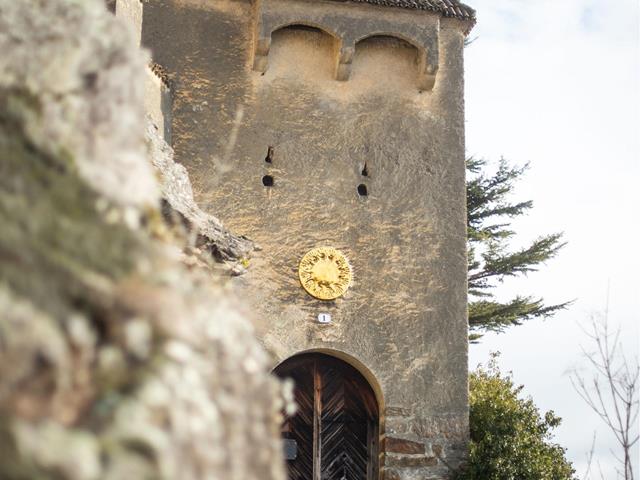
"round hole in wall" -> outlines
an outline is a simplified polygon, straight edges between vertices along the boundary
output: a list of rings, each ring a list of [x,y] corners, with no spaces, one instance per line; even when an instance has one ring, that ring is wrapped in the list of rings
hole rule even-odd
[[[268,187],[272,187],[274,184],[274,180],[273,176],[269,175],[266,175],[262,177],[262,182],[264,186]]]
[[[361,196],[367,196],[368,194],[367,186],[363,184],[359,184],[357,188],[358,194]]]

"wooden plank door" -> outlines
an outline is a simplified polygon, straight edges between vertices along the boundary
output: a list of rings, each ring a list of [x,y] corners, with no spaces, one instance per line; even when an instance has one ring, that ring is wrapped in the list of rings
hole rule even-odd
[[[283,436],[296,444],[296,456],[288,461],[289,480],[377,480],[378,411],[375,396],[367,382],[353,367],[332,357],[318,354],[308,354],[292,358],[290,363],[281,365],[276,371],[279,376],[292,378],[295,383],[295,398],[298,405],[298,412],[286,420],[283,430]]]
[[[295,381],[295,400],[298,407],[296,414],[286,420],[283,430],[283,436],[295,442],[295,458],[287,461],[288,475],[289,480],[313,480],[314,448],[314,371],[312,364],[311,368],[293,369],[285,375]]]

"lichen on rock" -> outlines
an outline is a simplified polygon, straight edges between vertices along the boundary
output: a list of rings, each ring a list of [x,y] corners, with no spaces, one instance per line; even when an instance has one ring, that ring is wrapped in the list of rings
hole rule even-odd
[[[280,384],[268,374],[268,361],[232,297],[211,282],[211,272],[186,268],[176,254],[184,245],[161,240],[153,233],[160,214],[160,195],[189,191],[181,172],[164,157],[155,162],[165,167],[161,186],[148,156],[141,91],[146,57],[137,49],[129,31],[107,12],[103,0],[0,0],[0,173],[0,468],[0,479],[49,478],[79,480],[137,478],[251,480],[284,478],[278,427],[283,403]],[[173,207],[203,230],[220,226],[211,218],[203,217],[178,193]]]
[[[152,167],[142,159],[144,139],[143,77],[147,58],[132,46],[132,34],[128,28],[105,13],[104,3],[97,1],[61,3],[47,0],[29,0],[18,2],[3,0],[0,4],[0,51],[0,83],[5,90],[18,89],[38,102],[36,111],[19,109],[16,113],[24,116],[23,124],[30,141],[43,151],[56,156],[64,154],[72,155],[78,170],[88,184],[107,198],[124,205],[140,206],[156,203],[159,194]],[[24,12],[29,10],[34,11],[29,16]]]

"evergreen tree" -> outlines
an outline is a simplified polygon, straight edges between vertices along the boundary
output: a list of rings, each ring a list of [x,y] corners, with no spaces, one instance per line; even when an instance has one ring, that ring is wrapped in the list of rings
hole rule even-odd
[[[498,301],[493,293],[497,285],[509,277],[514,277],[536,271],[541,264],[554,257],[565,244],[560,233],[543,235],[523,249],[511,250],[508,243],[516,234],[510,227],[510,219],[526,214],[533,206],[532,200],[512,204],[509,200],[516,182],[529,166],[517,167],[511,166],[502,158],[496,172],[491,175],[485,174],[487,161],[470,157],[467,162],[468,259],[469,319],[471,341],[477,340],[483,331],[502,331],[510,325],[519,325],[526,320],[539,317],[548,317],[568,306],[571,302],[547,306],[542,299],[526,295],[519,295],[507,301]]]

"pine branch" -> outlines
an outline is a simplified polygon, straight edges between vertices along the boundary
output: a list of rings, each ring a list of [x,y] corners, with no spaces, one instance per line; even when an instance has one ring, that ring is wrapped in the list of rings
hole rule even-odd
[[[537,271],[541,264],[555,257],[565,245],[560,232],[541,236],[525,248],[510,251],[508,243],[517,233],[511,229],[510,219],[524,215],[533,207],[533,201],[510,202],[509,198],[514,192],[517,181],[528,168],[528,164],[521,167],[511,166],[502,158],[494,174],[484,174],[488,161],[471,157],[467,159],[467,170],[470,177],[467,182],[468,238],[468,292],[471,299],[469,306],[469,325],[473,331],[469,339],[476,342],[481,335],[478,331],[502,331],[509,326],[519,325],[526,320],[539,317],[549,317],[558,311],[567,307],[571,302],[548,306],[542,300],[520,295],[508,302],[499,302],[494,299],[494,288],[508,278],[524,275]]]
[[[469,229],[473,231],[499,231],[499,227],[505,224],[491,225],[482,225],[487,219],[495,217],[504,217],[513,218],[521,215],[534,206],[531,201],[520,202],[515,204],[505,201],[506,197],[513,192],[516,180],[528,169],[528,165],[521,167],[510,167],[505,160],[501,159],[498,169],[493,176],[488,177],[479,173],[486,165],[487,161],[471,158],[467,160],[467,170],[476,176],[467,181],[467,208]]]
[[[496,277],[502,280],[506,277],[526,274],[533,271],[537,271],[537,266],[556,256],[560,249],[566,245],[566,242],[561,242],[562,234],[558,233],[539,238],[528,247],[512,253],[503,253],[504,249],[500,243],[496,242],[491,242],[486,252],[481,255],[484,262],[482,270],[468,276],[470,284],[474,284],[481,280]]]
[[[505,303],[494,301],[483,300],[470,302],[469,307],[469,324],[475,335],[480,335],[474,331],[481,330],[501,332],[506,328],[515,325],[521,325],[523,321],[535,318],[548,318],[560,310],[567,308],[573,302],[567,302],[555,305],[545,306],[542,299],[534,299],[530,297],[517,296],[517,297]]]

